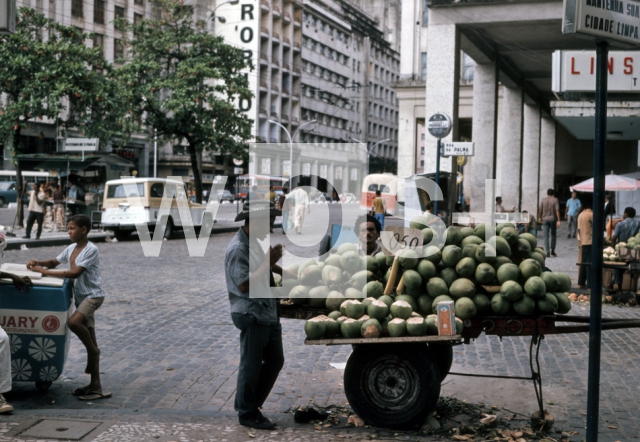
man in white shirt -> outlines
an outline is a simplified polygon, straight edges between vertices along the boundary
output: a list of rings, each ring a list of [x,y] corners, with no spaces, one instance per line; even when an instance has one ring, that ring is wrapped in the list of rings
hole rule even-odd
[[[298,183],[296,189],[292,192],[290,194],[289,198],[291,198],[292,202],[295,201],[294,210],[294,223],[295,229],[298,234],[301,234],[302,225],[304,221],[305,213],[305,208],[309,214],[310,213],[309,198],[306,192],[302,187],[300,183]]]
[[[44,183],[39,183],[35,184],[35,189],[30,192],[30,198],[28,208],[29,212],[26,229],[25,239],[30,239],[31,231],[36,220],[38,224],[36,236],[36,240],[39,240],[41,235],[44,219],[44,201],[45,197],[44,188]]]

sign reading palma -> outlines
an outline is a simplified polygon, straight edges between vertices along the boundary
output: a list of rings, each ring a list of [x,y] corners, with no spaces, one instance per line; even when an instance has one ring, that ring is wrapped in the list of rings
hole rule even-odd
[[[640,1],[632,0],[564,0],[564,11],[563,34],[574,34],[588,38],[609,41],[627,46],[635,46],[640,44]]]

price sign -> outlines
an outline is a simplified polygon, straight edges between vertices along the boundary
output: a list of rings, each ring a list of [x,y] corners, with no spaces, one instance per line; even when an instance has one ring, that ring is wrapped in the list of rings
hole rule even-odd
[[[400,226],[390,226],[385,228],[381,235],[381,241],[384,249],[383,252],[389,256],[397,255],[407,249],[418,249],[422,247],[423,243],[423,235],[421,230],[412,228],[408,228]]]

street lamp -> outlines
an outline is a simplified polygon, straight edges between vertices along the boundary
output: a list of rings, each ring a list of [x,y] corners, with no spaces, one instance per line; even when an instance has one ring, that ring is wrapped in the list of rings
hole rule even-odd
[[[276,125],[282,128],[286,133],[289,139],[290,151],[290,181],[293,176],[293,160],[292,162],[293,154],[293,140],[298,132],[304,127],[308,125],[316,122],[316,118],[301,125],[294,131],[293,136],[290,134],[286,127],[279,123],[273,120],[268,120],[268,122]],[[293,185],[292,181],[289,185]]]
[[[367,148],[367,144],[359,140],[352,137],[349,137],[351,140],[356,142],[363,146],[367,155],[367,175],[369,175],[369,165],[371,152],[375,151],[374,150],[379,144],[390,141],[390,139],[385,139],[377,141],[379,142],[374,143],[370,149]]]
[[[207,29],[210,21],[216,17],[215,13],[218,8],[224,5],[228,4],[235,5],[239,4],[239,0],[228,0],[226,1],[221,3],[214,8],[211,14],[207,20],[205,24],[205,33]],[[221,23],[225,23],[227,18],[223,17],[218,17],[218,19]],[[215,19],[214,21],[214,26],[215,24]]]

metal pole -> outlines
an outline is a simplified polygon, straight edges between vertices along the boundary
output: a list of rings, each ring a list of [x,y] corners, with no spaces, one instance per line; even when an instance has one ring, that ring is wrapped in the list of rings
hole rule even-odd
[[[441,141],[439,137],[437,140],[437,148],[436,163],[435,180],[436,186],[439,186],[440,159]],[[438,215],[438,199],[434,200],[434,213],[437,217]]]
[[[597,442],[598,438],[599,404],[600,373],[602,317],[602,285],[603,259],[602,255],[603,245],[604,214],[603,213],[605,185],[605,158],[607,127],[607,121],[608,56],[609,42],[599,40],[596,44],[597,59],[595,104],[596,110],[595,119],[594,170],[593,221],[593,234],[591,264],[591,293],[589,343],[587,415],[587,427],[586,438],[587,442]]]
[[[154,168],[153,177],[156,178],[157,178],[157,131],[154,127]]]

